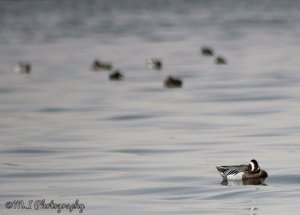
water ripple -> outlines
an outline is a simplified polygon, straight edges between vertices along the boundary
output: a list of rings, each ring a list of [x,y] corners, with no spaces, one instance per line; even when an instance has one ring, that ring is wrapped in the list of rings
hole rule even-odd
[[[105,118],[106,120],[119,121],[137,120],[139,120],[155,117],[154,115],[138,115],[132,114],[134,115],[124,115],[114,116],[106,118]]]
[[[109,151],[111,152],[118,153],[122,153],[138,155],[146,155],[157,154],[174,153],[180,153],[192,151],[193,150],[183,149],[120,149],[116,150]]]
[[[58,151],[47,149],[32,149],[25,148],[21,149],[17,149],[5,150],[1,152],[0,153],[4,153],[4,154],[8,153],[15,154],[37,154],[35,155],[46,154],[57,153]]]

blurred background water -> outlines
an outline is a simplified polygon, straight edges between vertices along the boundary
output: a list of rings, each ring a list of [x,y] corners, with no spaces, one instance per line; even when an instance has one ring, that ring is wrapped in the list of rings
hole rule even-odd
[[[30,200],[44,199],[61,203],[71,203],[78,199],[85,204],[84,214],[294,214],[299,210],[300,190],[299,157],[300,125],[300,60],[300,1],[252,0],[247,1],[227,0],[202,1],[190,0],[84,0],[0,0],[0,204],[1,214],[54,214],[54,210],[34,211],[4,209],[5,202],[17,199]],[[268,171],[267,186],[222,186],[220,176],[214,166],[245,163],[254,158],[258,160],[262,168]],[[119,82],[108,81],[108,72],[90,72],[91,63],[97,58],[110,62],[124,73],[125,79]],[[213,57],[205,57],[200,54],[200,46],[210,46],[229,61],[227,65],[215,65]],[[184,83],[181,89],[165,89],[162,82],[168,74],[180,77]],[[150,56],[162,58],[164,65],[162,71],[153,71],[146,68],[145,62]],[[29,61],[32,65],[32,74],[15,74],[14,67],[18,61]]]

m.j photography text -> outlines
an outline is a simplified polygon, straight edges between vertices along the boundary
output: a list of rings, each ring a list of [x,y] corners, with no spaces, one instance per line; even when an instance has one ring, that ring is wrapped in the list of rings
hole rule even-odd
[[[83,203],[79,204],[79,200],[77,198],[74,203],[59,203],[52,200],[50,202],[46,202],[46,201],[47,200],[44,199],[40,200],[27,200],[29,201],[19,200],[7,201],[4,206],[8,209],[30,210],[56,210],[57,214],[62,212],[62,210],[67,210],[71,213],[75,210],[79,210],[79,213],[83,213],[85,206]]]

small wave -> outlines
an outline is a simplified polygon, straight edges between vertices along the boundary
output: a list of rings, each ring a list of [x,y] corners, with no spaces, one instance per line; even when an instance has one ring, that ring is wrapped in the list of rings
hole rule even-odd
[[[115,116],[107,118],[106,119],[106,120],[119,121],[135,120],[145,119],[153,117],[154,116],[148,115],[118,115],[120,116]]]
[[[53,113],[67,112],[71,110],[70,109],[64,108],[52,107],[48,107],[50,108],[43,108],[38,110],[38,112]]]
[[[0,88],[0,94],[14,93],[16,90],[11,88]]]
[[[190,151],[192,150],[187,150],[177,149],[179,150],[171,149],[120,149],[118,150],[114,150],[110,152],[121,153],[129,154],[142,155],[159,154],[172,153],[176,153],[181,152],[179,153]]]
[[[10,154],[44,154],[53,153],[57,151],[50,150],[34,149],[13,149],[11,150],[2,151],[1,153],[5,154],[9,153]]]

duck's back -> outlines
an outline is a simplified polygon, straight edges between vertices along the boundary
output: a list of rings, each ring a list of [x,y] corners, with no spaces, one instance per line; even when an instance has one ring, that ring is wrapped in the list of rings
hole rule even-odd
[[[228,179],[242,179],[244,173],[245,173],[247,166],[248,165],[234,165],[230,166],[222,166],[216,167],[218,171],[221,175],[223,178]]]

